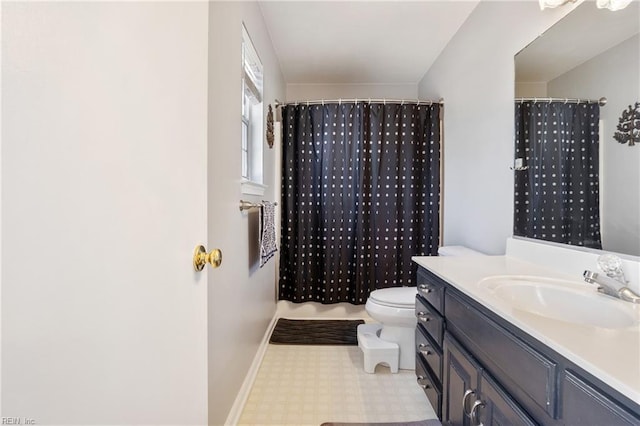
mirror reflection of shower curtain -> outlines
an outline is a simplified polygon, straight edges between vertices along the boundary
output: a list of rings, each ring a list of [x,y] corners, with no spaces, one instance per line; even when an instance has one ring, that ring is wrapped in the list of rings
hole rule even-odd
[[[514,223],[514,235],[592,248],[601,249],[599,194],[599,107],[597,103],[566,103],[561,101],[515,102],[516,159],[522,157],[525,170],[515,170]]]
[[[416,269],[410,260],[413,255],[436,255],[439,241],[440,149],[440,105],[352,102],[318,105],[287,105],[283,110],[282,211],[279,290],[279,299],[298,303],[312,301],[327,304],[342,302],[365,304],[370,292],[378,288],[416,285]]]

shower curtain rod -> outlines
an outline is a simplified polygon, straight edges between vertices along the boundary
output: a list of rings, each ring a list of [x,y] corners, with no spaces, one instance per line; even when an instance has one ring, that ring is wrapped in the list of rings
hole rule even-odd
[[[408,100],[404,99],[383,99],[361,98],[352,98],[350,99],[333,99],[309,100],[285,102],[281,102],[276,99],[275,102],[275,106],[278,107],[286,105],[300,105],[298,104],[315,105],[329,103],[355,103],[359,102],[376,103],[380,103],[387,104],[385,103],[416,104],[432,105],[435,104],[444,104],[444,98],[437,101],[412,99]]]
[[[554,101],[568,103],[577,103],[575,104],[584,103],[598,103],[602,107],[606,105],[607,101],[607,97],[602,97],[596,100],[594,99],[588,99],[566,98],[538,98],[532,97],[534,98],[528,97],[530,98],[515,98],[515,101],[518,102],[533,101],[534,103],[539,102],[552,102]]]

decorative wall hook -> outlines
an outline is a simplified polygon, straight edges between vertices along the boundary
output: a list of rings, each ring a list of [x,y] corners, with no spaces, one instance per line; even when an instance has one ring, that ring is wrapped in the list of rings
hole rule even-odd
[[[274,148],[273,147],[274,141],[274,123],[273,112],[271,104],[269,104],[268,109],[267,117],[266,134],[267,143],[270,149]]]
[[[622,144],[628,143],[630,147],[640,142],[640,102],[636,102],[634,106],[629,105],[628,109],[623,111],[617,126],[617,130],[613,136],[615,140]]]

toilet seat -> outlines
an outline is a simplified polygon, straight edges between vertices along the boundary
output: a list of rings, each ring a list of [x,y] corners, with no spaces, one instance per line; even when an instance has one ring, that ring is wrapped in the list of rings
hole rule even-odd
[[[403,309],[408,309],[412,310],[415,309],[415,299],[417,292],[416,287],[397,287],[393,288],[386,288],[373,291],[369,296],[369,301],[378,305],[388,307]]]

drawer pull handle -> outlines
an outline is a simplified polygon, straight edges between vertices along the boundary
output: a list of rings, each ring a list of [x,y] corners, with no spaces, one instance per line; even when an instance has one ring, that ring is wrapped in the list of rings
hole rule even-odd
[[[418,375],[420,376],[417,376],[417,382],[421,388],[425,389],[429,389],[430,387],[430,385],[428,384],[424,384],[420,382],[425,379],[425,378],[426,377]]]
[[[429,286],[425,284],[422,284],[418,286],[420,290],[424,293],[430,293],[432,290],[433,289]]]
[[[433,353],[429,350],[423,348],[427,348],[431,346],[430,345],[422,343],[421,342],[418,346],[419,348],[419,352],[427,356],[431,355]]]
[[[469,422],[473,425],[479,426],[483,426],[483,424],[479,421],[478,416],[478,409],[481,407],[485,407],[485,403],[480,400],[476,400],[473,405],[471,411],[470,416],[471,422]]]
[[[431,320],[431,318],[428,313],[424,312],[418,312],[418,316],[419,320],[424,321],[422,322],[427,322]]]
[[[466,416],[470,418],[470,412],[467,411],[467,399],[470,395],[474,395],[475,391],[471,389],[469,389],[465,391],[465,392],[462,399],[462,404],[463,412]]]

